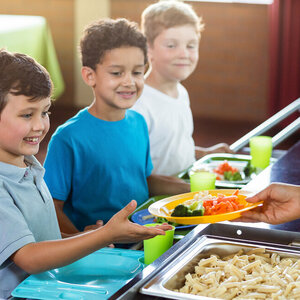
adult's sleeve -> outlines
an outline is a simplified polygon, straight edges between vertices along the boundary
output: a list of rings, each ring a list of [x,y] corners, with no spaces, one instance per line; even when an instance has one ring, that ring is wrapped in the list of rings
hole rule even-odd
[[[71,144],[71,138],[66,135],[61,133],[60,135],[54,135],[49,142],[48,149],[44,165],[45,170],[45,174],[44,179],[53,198],[64,201],[67,199],[71,191],[72,182],[73,166],[74,155],[73,150]]]

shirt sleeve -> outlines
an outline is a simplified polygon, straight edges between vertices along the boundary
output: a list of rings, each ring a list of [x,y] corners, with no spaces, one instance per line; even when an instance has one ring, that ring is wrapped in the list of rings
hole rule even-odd
[[[35,238],[29,228],[27,223],[18,207],[15,205],[13,200],[7,192],[1,187],[2,191],[0,191],[0,230],[0,266],[14,253],[21,248],[27,244],[35,242]]]
[[[74,154],[70,142],[71,138],[67,134],[63,134],[61,131],[60,134],[55,134],[51,139],[48,146],[48,150],[45,161],[44,166],[45,170],[45,174],[44,179],[53,198],[59,200],[66,201],[71,191],[71,187],[73,170],[73,166]]]
[[[153,166],[150,151],[150,145],[149,136],[148,132],[147,125],[145,122],[144,118],[141,119],[143,119],[144,133],[144,134],[146,141],[147,148],[146,149],[146,169],[145,167],[146,174],[146,178],[150,176],[152,172],[153,168]]]

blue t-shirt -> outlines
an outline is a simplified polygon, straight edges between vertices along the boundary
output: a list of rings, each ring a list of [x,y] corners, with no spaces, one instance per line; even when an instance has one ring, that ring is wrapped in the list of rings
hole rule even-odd
[[[93,224],[100,219],[106,222],[117,212],[133,199],[137,201],[138,205],[149,198],[147,180],[153,168],[150,156],[149,141],[147,126],[143,117],[134,111],[127,111],[124,119],[115,122],[105,121],[97,118],[90,114],[87,107],[57,129],[50,141],[44,166],[46,170],[45,179],[53,198],[65,201],[64,210],[66,214],[79,230],[83,230],[85,226]]]

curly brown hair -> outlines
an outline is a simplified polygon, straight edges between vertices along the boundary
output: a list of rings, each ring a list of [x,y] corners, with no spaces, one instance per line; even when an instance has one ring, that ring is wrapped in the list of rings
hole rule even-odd
[[[0,115],[6,105],[7,101],[7,94],[10,93],[14,95],[23,95],[29,97],[33,101],[40,100],[51,96],[53,86],[49,74],[45,68],[38,63],[32,58],[24,54],[18,53],[12,53],[4,49],[0,49]]]
[[[80,47],[82,66],[86,66],[96,70],[96,64],[101,63],[106,51],[108,51],[116,48],[127,47],[136,47],[141,49],[144,54],[144,63],[147,64],[147,46],[146,39],[139,29],[137,23],[129,21],[123,18],[114,20],[108,19],[99,20],[90,24],[85,30],[82,38],[80,42]]]

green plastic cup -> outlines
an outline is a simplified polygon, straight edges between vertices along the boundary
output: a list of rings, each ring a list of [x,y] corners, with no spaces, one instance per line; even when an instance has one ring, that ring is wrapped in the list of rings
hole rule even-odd
[[[261,169],[265,169],[270,163],[270,159],[272,154],[272,138],[268,136],[255,136],[250,139],[249,143],[250,147],[251,161],[251,165],[254,165],[253,166]]]
[[[143,241],[144,249],[144,261],[146,265],[150,264],[159,257],[170,248],[173,244],[174,234],[175,228],[176,227],[172,226],[174,228],[165,232],[165,235],[159,235],[153,238],[149,239]],[[149,227],[153,227],[158,225],[160,224],[154,223],[150,223],[152,224],[147,224],[143,226]]]
[[[214,173],[203,171],[205,172],[200,171],[202,172],[196,172],[190,175],[190,184],[191,192],[194,192],[204,190],[211,190],[215,189],[215,186],[216,176]]]

